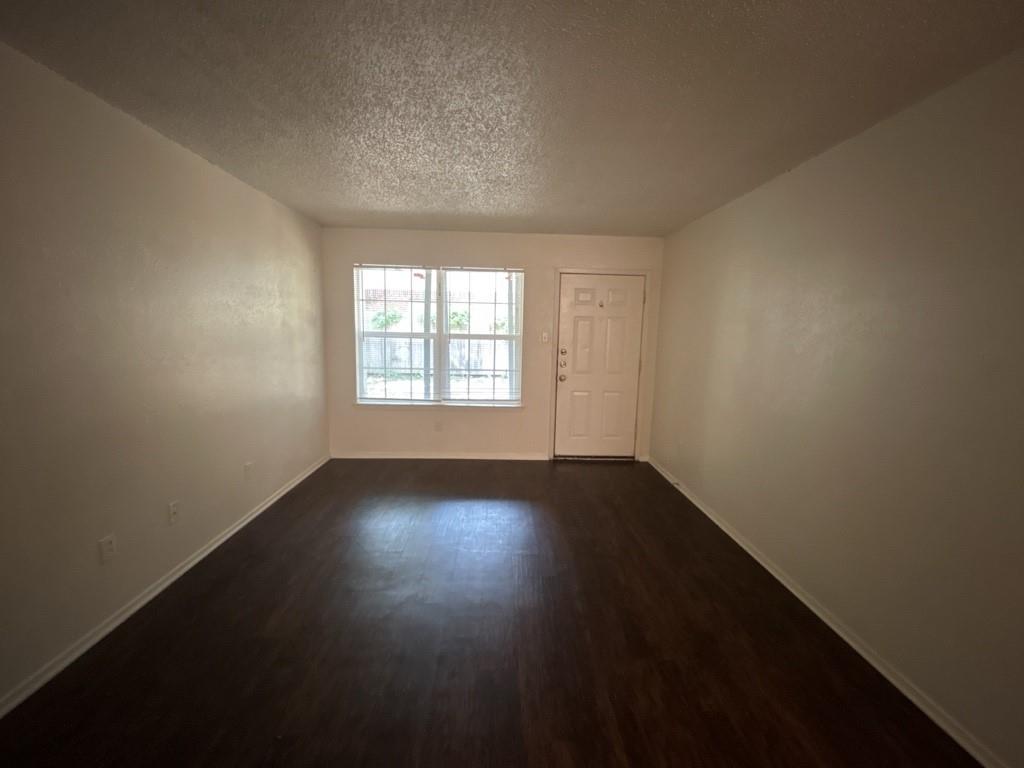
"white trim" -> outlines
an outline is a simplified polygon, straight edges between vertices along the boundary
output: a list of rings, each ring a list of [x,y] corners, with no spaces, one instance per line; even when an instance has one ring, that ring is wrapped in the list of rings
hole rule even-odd
[[[464,452],[456,452],[440,451],[355,451],[333,454],[331,458],[342,459],[416,459],[496,460],[543,461],[548,461],[549,457],[543,452],[510,453]]]
[[[648,458],[647,462],[686,498],[731,538],[881,674],[961,746],[986,768],[1010,768],[1007,764],[942,707],[894,667],[886,661],[852,630],[733,527],[696,496],[690,489],[653,458]]]
[[[4,716],[82,655],[216,548],[318,469],[329,461],[331,457],[323,456],[242,517],[129,601],[119,609],[0,698],[0,717]]]

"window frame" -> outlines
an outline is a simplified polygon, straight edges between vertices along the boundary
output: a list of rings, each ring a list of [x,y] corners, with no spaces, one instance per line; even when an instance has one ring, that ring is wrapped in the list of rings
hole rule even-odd
[[[353,267],[353,277],[356,397],[356,404],[371,406],[445,406],[487,408],[522,408],[523,350],[523,324],[525,296],[525,269],[517,267],[435,266],[400,264],[355,263]],[[364,300],[359,292],[361,287],[360,270],[398,269],[424,272],[427,283],[424,292],[424,331],[397,331],[364,329]],[[432,355],[424,355],[424,387],[432,394],[430,398],[373,397],[365,395],[364,338],[402,338],[432,343]],[[450,302],[447,289],[447,276],[453,272],[477,272],[518,274],[518,281],[509,281],[508,305],[510,333],[480,333],[468,328],[464,331],[450,329],[450,305],[463,302]],[[508,342],[509,354],[508,368],[510,388],[517,395],[515,399],[454,398],[449,390],[451,371],[449,361],[450,344],[451,340],[466,340],[467,349],[473,340]],[[429,331],[431,306],[436,307],[436,328]],[[492,373],[500,369],[494,367],[492,358]]]

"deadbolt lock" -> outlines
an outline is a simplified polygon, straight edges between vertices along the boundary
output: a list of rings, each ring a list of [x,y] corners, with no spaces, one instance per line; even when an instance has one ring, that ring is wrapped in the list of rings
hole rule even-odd
[[[562,356],[567,355],[567,348],[563,347],[559,349],[559,351]]]

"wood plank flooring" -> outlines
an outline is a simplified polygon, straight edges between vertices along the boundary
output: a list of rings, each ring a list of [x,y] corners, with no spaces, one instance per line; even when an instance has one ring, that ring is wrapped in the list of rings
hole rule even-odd
[[[829,766],[975,766],[962,750],[646,464],[333,460],[255,520],[0,722],[0,760],[4,765],[131,766],[171,765],[480,766]]]

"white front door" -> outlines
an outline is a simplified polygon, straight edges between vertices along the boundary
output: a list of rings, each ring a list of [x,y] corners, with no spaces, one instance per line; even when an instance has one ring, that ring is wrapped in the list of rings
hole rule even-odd
[[[560,284],[559,326],[556,371],[557,383],[555,441],[555,456],[588,456],[633,457],[634,453],[645,280],[642,276],[585,274],[562,274]]]

